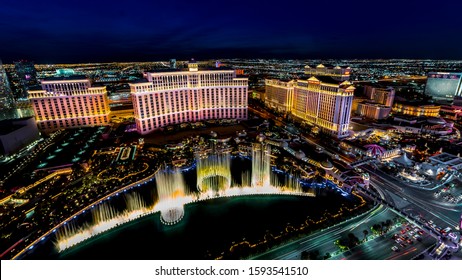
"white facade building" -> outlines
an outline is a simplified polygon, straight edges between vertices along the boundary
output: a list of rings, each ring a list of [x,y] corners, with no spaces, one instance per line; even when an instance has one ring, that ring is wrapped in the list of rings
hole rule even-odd
[[[319,126],[325,132],[338,138],[349,137],[349,127],[354,88],[348,81],[341,82],[336,82],[325,77],[312,77],[306,80],[297,80],[294,91],[292,114],[310,123]]]
[[[282,81],[275,79],[265,79],[265,103],[268,107],[276,109],[283,112],[290,112],[292,105],[293,94],[295,82],[294,80],[290,81]]]
[[[377,103],[390,107],[392,107],[394,102],[395,93],[395,89],[392,87],[388,87],[384,88],[372,86],[371,85],[367,85],[365,86],[364,87],[364,91],[367,97]]]
[[[387,118],[391,111],[391,107],[386,106],[376,103],[368,102],[364,102],[358,104],[356,113],[360,116],[363,116],[370,119],[374,119],[377,120]]]
[[[107,96],[107,92],[105,87],[92,87],[89,79],[82,76],[74,76],[72,77],[58,77],[45,79],[41,81],[41,89],[30,89],[28,92],[28,97],[33,107],[37,124],[40,130],[51,131],[64,128],[68,128],[101,125],[106,125],[109,121],[109,113],[110,113]]]
[[[316,66],[317,67],[307,65],[306,67],[305,65],[305,74],[311,76],[329,76],[339,81],[342,81],[349,80],[351,72],[351,68],[349,67],[344,67],[320,64]]]
[[[286,110],[295,116],[309,123],[317,126],[322,130],[327,133],[338,138],[349,137],[349,127],[353,97],[354,88],[349,81],[338,81],[329,77],[313,77],[306,80],[299,79],[299,80],[287,82],[279,82],[276,80],[265,80],[266,87],[265,102],[268,106],[279,108],[281,110]]]
[[[186,122],[193,122],[210,119],[247,119],[248,103],[248,78],[238,76],[235,70],[229,69],[216,68],[209,70],[199,70],[196,63],[190,62],[187,70],[176,71],[169,68],[167,72],[150,72],[145,74],[146,80],[130,84],[136,125],[138,133],[146,134],[166,126]]]

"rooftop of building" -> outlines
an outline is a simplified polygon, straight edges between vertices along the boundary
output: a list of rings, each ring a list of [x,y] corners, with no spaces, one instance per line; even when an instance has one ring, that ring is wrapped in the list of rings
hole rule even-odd
[[[359,104],[361,104],[373,106],[383,108],[390,108],[390,107],[377,102],[375,102],[371,100],[362,100],[364,101],[360,101]]]
[[[294,79],[283,77],[285,78],[267,78],[264,80],[276,80],[278,81],[288,83],[286,82],[294,81]]]
[[[424,116],[415,116],[411,115],[399,114],[395,113],[394,116],[394,118],[397,118],[409,121],[421,121],[426,120],[426,117]]]
[[[328,84],[338,86],[339,88],[343,88],[354,87],[349,81],[340,81],[336,79],[329,76],[317,76],[302,75],[302,77],[297,81],[318,81],[322,83],[323,84]]]
[[[320,69],[324,68],[331,69],[337,68],[338,69],[347,69],[351,67],[347,66],[344,66],[328,64],[320,64],[316,65],[307,65],[306,64],[305,69]]]
[[[149,81],[145,78],[141,78],[136,80],[130,81],[130,84],[134,84],[145,83],[149,83]]]
[[[453,74],[458,75],[462,75],[462,72],[429,72],[428,71],[427,76],[430,75],[442,75],[449,74],[449,75]]]
[[[458,164],[462,162],[462,160],[460,157],[444,152],[443,153],[430,157],[430,159],[446,164],[454,164],[456,161]]]
[[[399,101],[395,99],[395,103],[393,104],[399,104],[409,106],[419,107],[420,106],[438,106],[439,108],[439,105],[432,103],[427,102],[420,100],[399,100]]]
[[[189,72],[189,68],[157,68],[153,69],[146,71],[146,73],[159,73],[178,72]],[[201,71],[223,71],[236,70],[232,68],[224,66],[219,66],[221,67],[199,67],[198,69],[199,73]]]
[[[14,131],[18,130],[20,128],[24,127],[24,125],[6,125],[0,124],[0,135],[5,135],[9,134]]]
[[[28,90],[31,91],[38,90],[42,90],[42,87],[39,85],[35,85],[28,87]]]
[[[328,76],[324,76],[314,75],[316,76],[310,75],[301,75],[299,79],[297,80],[303,80],[307,81],[310,79],[316,79],[323,83],[339,85],[345,81],[340,81],[335,79],[335,78]]]
[[[352,130],[356,132],[365,130],[371,128],[371,124],[368,122],[363,123],[359,123],[360,120],[356,120],[354,121],[350,121],[350,126]]]
[[[14,131],[23,127],[27,125],[23,122],[29,119],[34,118],[32,117],[25,117],[23,118],[13,119],[9,119],[1,120],[0,123],[0,135],[5,135],[9,134]]]

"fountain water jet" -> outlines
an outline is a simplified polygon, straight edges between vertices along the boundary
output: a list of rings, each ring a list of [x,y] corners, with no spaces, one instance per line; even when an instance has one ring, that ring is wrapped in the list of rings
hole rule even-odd
[[[197,188],[200,192],[205,193],[217,193],[225,190],[231,188],[231,159],[229,154],[215,153],[205,157],[196,156],[197,166]]]
[[[262,143],[252,143],[252,177],[251,186],[255,188],[266,188],[270,187],[270,153],[271,153],[269,145],[266,145]]]
[[[118,211],[106,201],[92,209],[93,222],[84,224],[77,228],[73,220],[59,228],[56,235],[58,241],[56,245],[58,251],[62,251],[83,241],[139,217],[159,211],[162,224],[171,225],[178,223],[184,216],[184,205],[192,202],[219,197],[227,197],[247,195],[263,195],[274,194],[315,196],[315,192],[303,191],[299,178],[286,174],[281,183],[277,176],[271,171],[270,160],[271,148],[263,143],[252,144],[252,164],[251,170],[247,170],[241,173],[241,180],[239,184],[232,180],[231,169],[231,160],[229,154],[215,152],[206,157],[197,157],[197,186],[199,193],[190,194],[186,187],[183,175],[178,169],[165,169],[157,173],[155,177],[157,188],[158,199],[153,207],[148,207],[138,194],[125,194],[125,201],[126,207],[124,211]]]
[[[157,173],[155,177],[158,195],[158,201],[154,209],[156,211],[160,211],[161,222],[168,225],[176,224],[184,217],[184,204],[188,203],[192,201],[192,197],[187,195],[188,194],[182,173],[178,169],[172,170],[167,169]]]
[[[78,228],[73,221],[69,222],[60,227],[56,235],[57,237],[56,248],[60,252],[77,244],[87,239],[123,224],[153,212],[151,208],[147,207],[145,203],[139,195],[135,193],[131,194],[126,194],[125,197],[126,207],[124,211],[118,211],[113,207],[107,203],[102,203],[91,210],[93,221],[92,223],[85,223]]]

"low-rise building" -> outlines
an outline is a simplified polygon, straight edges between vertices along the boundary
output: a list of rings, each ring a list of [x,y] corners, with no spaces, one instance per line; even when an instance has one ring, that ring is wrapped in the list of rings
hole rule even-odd
[[[441,106],[438,105],[426,104],[407,103],[401,102],[397,102],[393,104],[392,110],[395,114],[396,113],[413,116],[420,116],[435,117],[439,116],[439,114]]]
[[[454,170],[458,170],[462,168],[462,158],[458,156],[444,152],[437,155],[430,157],[429,160],[434,164],[441,164],[446,166]]]
[[[450,105],[441,105],[440,112],[440,116],[446,119],[454,120],[454,121],[458,120],[462,118],[462,106]]]
[[[16,152],[25,147],[31,143],[39,138],[39,132],[33,117],[28,118],[14,119],[8,120],[4,120],[0,121],[0,155],[9,155]]]
[[[358,104],[356,113],[360,116],[367,117],[365,118],[377,120],[387,118],[389,114],[391,111],[391,107],[382,105],[382,104],[377,103],[369,102],[366,101]]]

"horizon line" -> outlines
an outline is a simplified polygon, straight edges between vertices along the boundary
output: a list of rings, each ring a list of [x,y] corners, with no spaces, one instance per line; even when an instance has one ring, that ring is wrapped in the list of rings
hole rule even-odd
[[[367,60],[371,61],[388,60],[406,60],[429,61],[462,61],[462,59],[443,59],[421,58],[257,58],[247,58],[236,57],[232,58],[209,58],[195,61],[198,62],[228,60],[238,59],[245,60],[298,60],[302,61],[303,60],[307,61],[312,60],[343,60],[356,61]],[[34,60],[24,59],[19,59],[14,61],[10,63],[4,63],[0,57],[0,63],[4,65],[14,64],[22,60],[23,61],[32,62],[36,65],[58,65],[63,64],[67,65],[84,64],[101,64],[124,63],[141,63],[170,62],[170,60],[175,58],[164,59],[160,60],[152,60],[130,61],[109,61],[103,62],[103,61],[69,62],[63,62],[41,63],[35,63]],[[187,62],[189,59],[181,59],[175,61],[179,62]]]

